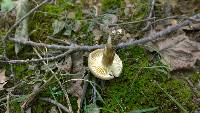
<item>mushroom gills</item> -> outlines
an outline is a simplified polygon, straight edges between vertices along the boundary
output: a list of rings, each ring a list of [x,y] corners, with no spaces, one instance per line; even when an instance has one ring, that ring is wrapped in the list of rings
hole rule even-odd
[[[109,80],[119,76],[121,74],[122,68],[122,62],[118,55],[116,54],[114,54],[114,59],[111,65],[109,66],[103,64],[102,62],[104,49],[98,49],[94,51],[89,54],[88,61],[88,66],[92,74],[98,78],[104,80]]]

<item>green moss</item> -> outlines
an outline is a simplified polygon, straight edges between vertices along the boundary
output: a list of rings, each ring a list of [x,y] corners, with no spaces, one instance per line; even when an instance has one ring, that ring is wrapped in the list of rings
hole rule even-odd
[[[122,5],[121,4],[122,0],[102,0],[101,4],[102,2],[102,10],[104,11],[118,8]]]
[[[53,13],[58,15],[64,12],[65,11],[70,10],[75,8],[75,7],[72,3],[68,2],[65,0],[58,0],[56,4],[50,4],[46,5],[43,7],[43,11],[50,13]]]
[[[200,82],[200,72],[195,72],[197,73],[192,74],[192,76],[190,77],[194,84],[196,84]]]
[[[10,112],[20,113],[21,111],[20,103],[15,101],[16,102],[11,102],[10,107]]]
[[[78,108],[77,101],[78,98],[76,97],[72,97],[74,96],[70,97],[70,100],[72,107],[73,112],[77,112]]]
[[[52,17],[48,15],[47,16],[43,16],[45,15],[41,13],[36,13],[33,17],[28,20],[30,20],[29,23],[29,30],[31,30],[30,33],[31,33],[30,36],[31,40],[32,40],[37,42],[38,40],[43,41],[47,38],[47,36],[51,35],[52,31],[53,32],[51,23],[52,23],[53,20],[51,19]]]
[[[123,66],[124,66],[122,74],[119,78],[106,82],[106,87],[103,93],[103,98],[105,102],[103,108],[113,111],[122,113],[134,110],[149,108],[155,107],[159,107],[158,112],[179,112],[181,111],[177,106],[154,82],[157,81],[161,86],[165,90],[177,100],[185,109],[189,111],[193,111],[197,107],[192,101],[192,94],[190,89],[185,82],[176,79],[168,76],[155,68],[137,68],[140,67],[147,67],[151,66],[148,57],[143,48],[137,47],[133,47],[125,50],[120,50],[119,53],[121,59],[123,59]],[[103,113],[107,113],[104,110]]]

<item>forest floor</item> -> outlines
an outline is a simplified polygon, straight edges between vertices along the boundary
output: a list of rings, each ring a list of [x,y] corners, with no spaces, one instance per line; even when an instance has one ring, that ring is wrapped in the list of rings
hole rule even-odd
[[[0,56],[0,112],[13,113],[18,113],[22,112],[29,113],[60,113],[64,112],[93,113],[141,113],[145,112],[174,113],[200,113],[200,20],[200,4],[199,0],[98,0],[65,0],[39,1],[33,0],[25,3],[26,0],[18,0],[14,2],[10,0],[0,0],[1,5],[0,20],[0,35],[1,39]],[[109,35],[112,37],[113,43],[116,47],[116,52],[122,60],[123,65],[123,69],[120,76],[111,80],[101,80],[93,76],[88,68],[88,55],[93,49],[101,48],[100,44],[105,44]],[[24,17],[28,12],[37,7],[25,19],[20,22],[20,18]],[[143,38],[150,38],[152,40],[144,42],[136,42]],[[153,37],[162,38],[161,40],[153,40]],[[198,15],[196,19],[193,15]],[[123,46],[127,44],[130,44],[126,47]],[[121,43],[123,47],[118,44]],[[19,23],[15,26],[18,21]]]

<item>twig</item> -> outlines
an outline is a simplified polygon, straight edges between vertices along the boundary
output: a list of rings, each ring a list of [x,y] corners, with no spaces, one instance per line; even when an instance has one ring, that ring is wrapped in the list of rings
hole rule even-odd
[[[30,105],[28,104],[32,102],[37,95],[47,87],[54,78],[55,77],[57,76],[51,76],[41,87],[35,90],[30,94],[29,94],[27,99],[22,103],[21,108],[24,109],[28,107],[26,106]],[[65,55],[63,54],[61,55],[64,55],[66,57],[68,55],[70,54],[68,53],[72,52],[70,50],[64,53],[66,53]],[[45,60],[40,60],[43,61]]]
[[[199,97],[198,94],[198,89],[197,89],[189,78],[190,77],[180,77],[180,79],[182,79],[187,82],[189,86],[192,91],[193,95],[193,98],[195,102],[196,103],[200,104],[200,100],[197,98]]]
[[[7,104],[6,109],[7,107],[6,113],[10,113],[10,109],[9,105],[10,101],[10,97],[9,94],[11,92],[8,92],[7,99]]]
[[[146,19],[150,19],[152,17],[154,10],[155,0],[152,0],[151,6],[148,18]],[[142,29],[142,31],[146,31],[149,27],[151,24],[151,22],[149,21],[147,21],[147,25]]]
[[[55,77],[61,88],[64,94],[67,101],[68,106],[69,108],[69,112],[72,113],[73,113],[71,105],[67,91],[65,89],[60,81],[56,75],[53,71],[54,70],[50,69],[48,65],[43,61],[43,64],[49,69],[47,70],[51,70],[50,71],[54,77]],[[36,53],[41,60],[43,58],[41,56],[35,48],[33,48]]]
[[[190,20],[190,18],[186,16],[182,15],[177,15],[175,16],[171,16],[160,19],[156,20],[153,22],[151,22],[151,24],[155,24],[155,23],[169,19],[181,19]],[[194,21],[196,20],[192,20],[190,21]]]
[[[84,50],[85,49],[86,50],[90,49],[90,50],[99,48],[103,48],[103,45],[88,46],[77,46],[79,45],[75,46],[74,45],[66,46],[51,44],[51,45],[43,43],[39,43],[31,41],[19,40],[13,38],[9,38],[9,40],[14,42],[17,43],[21,44],[34,46],[41,47],[45,47],[51,49],[66,50],[75,48],[76,49],[80,48],[79,47]]]
[[[69,50],[67,51],[62,54],[60,54],[56,56],[46,58],[38,59],[34,59],[28,60],[30,59],[24,60],[12,60],[6,61],[0,60],[0,62],[4,63],[15,64],[30,63],[44,61],[50,61],[55,60],[60,58],[65,57],[71,53],[75,51],[73,50]]]
[[[35,11],[35,13],[43,13],[45,15],[50,15],[59,17],[62,16],[55,13],[46,12],[40,11]]]
[[[82,107],[85,97],[87,91],[88,83],[89,75],[87,74],[84,78],[83,92],[82,92],[80,104],[80,108],[82,108]]]
[[[138,40],[131,41],[124,43],[120,43],[116,46],[119,48],[128,47],[126,46],[135,45],[143,44],[150,41],[154,41],[155,39],[159,39],[161,37],[177,30],[192,23],[194,19],[195,20],[196,20],[200,19],[200,13],[197,14],[191,17],[187,20],[183,21],[182,23],[171,26],[170,26],[167,28],[161,31],[143,38]],[[90,46],[86,45],[82,46],[75,45],[77,46],[70,45],[72,46],[68,46],[54,45],[56,44],[51,45],[42,43],[38,43],[30,41],[22,41],[11,38],[8,39],[12,41],[14,41],[12,42],[28,45],[41,47],[45,47],[51,49],[57,49],[61,50],[72,49],[76,50],[78,49],[80,51],[89,51],[94,49],[103,48],[103,45],[98,45]],[[196,22],[200,22],[200,21],[194,21]]]
[[[52,49],[62,49],[66,50],[71,49],[66,53],[62,54],[55,57],[44,58],[42,59],[24,60],[16,60],[4,61],[0,60],[0,62],[11,63],[22,63],[35,62],[47,60],[53,60],[64,56],[64,55],[79,51],[89,51],[95,49],[101,48],[105,47],[102,45],[98,45],[90,46],[86,45],[82,46],[72,46],[74,45],[68,46],[54,45],[50,45],[42,43],[38,43],[30,41],[22,41],[10,38],[10,40],[16,43],[41,47],[44,47]],[[199,20],[200,18],[200,13],[197,14],[191,17],[187,20],[183,21],[182,23],[171,26],[161,31],[142,38],[142,39],[131,41],[129,41],[125,43],[120,43],[115,47],[120,48],[124,48],[133,45],[137,45],[146,44],[144,43],[155,41],[162,38],[168,38],[166,37],[162,37],[181,28],[182,27],[189,25],[193,22],[200,22],[200,21],[192,21],[195,20]]]
[[[127,43],[121,43],[117,45],[117,48],[122,48],[132,45],[139,45],[144,44],[148,42],[152,42],[162,38],[168,38],[166,37],[162,37],[164,36],[181,28],[182,27],[192,24],[193,20],[192,22],[189,18],[189,20],[186,20],[179,24],[173,25],[174,26],[169,26],[169,27],[161,31],[156,33],[143,38],[138,40],[126,42]],[[199,19],[200,19],[200,13],[197,14],[192,17],[190,18],[192,19],[196,19],[194,20]]]
[[[152,17],[154,18],[149,18],[142,20],[129,22],[126,22],[114,24],[109,25],[109,27],[117,26],[121,25],[134,24],[138,23],[152,20],[156,19],[156,17]]]
[[[22,103],[21,108],[24,109],[28,107],[29,103],[33,101],[35,97],[49,85],[52,80],[53,80],[54,76],[51,76],[41,87],[35,90],[30,94],[29,94],[27,99]]]
[[[7,100],[7,97],[4,97],[0,99],[0,103]]]
[[[6,41],[11,32],[24,20],[26,18],[36,10],[49,1],[47,0],[44,1],[31,10],[25,15],[14,24],[8,31],[3,39],[3,41]]]
[[[39,99],[53,104],[65,111],[65,112],[69,113],[71,112],[67,109],[69,108],[67,108],[61,104],[56,101],[49,98],[39,98]]]
[[[71,43],[69,42],[67,42],[63,40],[55,38],[52,36],[47,36],[47,38],[53,41],[67,45],[71,45]]]
[[[6,54],[6,45],[7,47],[6,42],[8,39],[8,37],[13,30],[26,18],[36,10],[49,1],[47,0],[44,1],[40,4],[31,10],[25,15],[20,19],[11,27],[3,38],[1,38],[2,40],[3,53],[4,59],[5,57],[7,61],[8,60]]]

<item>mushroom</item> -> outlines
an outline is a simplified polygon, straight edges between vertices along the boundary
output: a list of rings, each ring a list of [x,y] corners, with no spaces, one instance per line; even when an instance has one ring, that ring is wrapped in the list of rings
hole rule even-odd
[[[115,53],[115,49],[112,44],[111,42],[111,38],[110,35],[104,49],[99,49],[95,50],[89,54],[88,61],[88,66],[92,74],[96,77],[103,80],[109,80],[114,78],[115,77],[119,77],[122,71],[122,62],[118,55]]]

